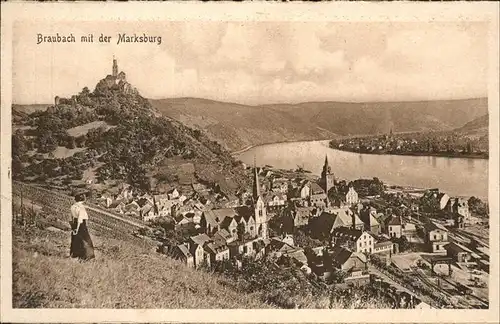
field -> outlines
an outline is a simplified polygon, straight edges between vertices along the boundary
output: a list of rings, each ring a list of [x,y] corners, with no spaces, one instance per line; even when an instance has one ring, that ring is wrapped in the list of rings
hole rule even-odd
[[[84,148],[77,148],[69,149],[65,147],[61,146],[57,146],[55,150],[52,153],[56,159],[62,159],[70,157],[74,155],[75,153],[84,151],[86,149]]]
[[[90,129],[98,128],[101,127],[105,127],[108,129],[111,127],[106,122],[102,121],[95,121],[90,123],[89,123],[71,128],[67,130],[67,131],[70,136],[77,137],[84,135],[86,135]]]

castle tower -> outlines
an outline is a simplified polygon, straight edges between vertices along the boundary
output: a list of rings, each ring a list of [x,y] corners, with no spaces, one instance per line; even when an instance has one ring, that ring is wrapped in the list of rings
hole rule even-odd
[[[259,177],[257,168],[255,163],[255,159],[254,157],[253,192],[253,196],[252,198],[255,218],[257,231],[257,235],[264,239],[268,238],[267,212],[265,203],[260,193]]]
[[[117,61],[113,55],[113,60],[112,75],[113,77],[117,77],[118,75],[118,68]]]
[[[335,177],[333,173],[331,172],[331,168],[328,163],[328,158],[329,157],[325,156],[325,161],[321,175],[320,184],[327,194],[328,194],[329,190],[334,186]]]

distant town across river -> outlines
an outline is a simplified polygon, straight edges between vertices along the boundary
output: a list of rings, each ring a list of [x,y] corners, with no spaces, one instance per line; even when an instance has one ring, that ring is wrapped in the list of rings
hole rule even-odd
[[[385,183],[389,184],[419,188],[438,188],[443,192],[457,196],[474,196],[484,199],[488,199],[488,160],[470,158],[451,158],[431,156],[374,155],[342,151],[330,148],[328,141],[303,141],[268,144],[253,147],[235,154],[236,158],[248,165],[252,165],[255,161],[258,166],[269,165],[275,168],[284,169],[295,169],[300,167],[317,175],[321,172],[321,166],[327,154],[334,173],[337,177],[350,180],[377,177]]]

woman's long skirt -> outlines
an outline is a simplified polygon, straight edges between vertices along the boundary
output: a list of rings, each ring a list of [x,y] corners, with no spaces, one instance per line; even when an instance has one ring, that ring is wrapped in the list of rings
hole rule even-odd
[[[83,220],[76,235],[72,234],[71,241],[70,256],[73,258],[78,258],[83,260],[87,260],[95,258],[93,243],[89,234],[86,222],[87,221]],[[72,221],[72,230],[75,230],[77,226],[77,220]]]

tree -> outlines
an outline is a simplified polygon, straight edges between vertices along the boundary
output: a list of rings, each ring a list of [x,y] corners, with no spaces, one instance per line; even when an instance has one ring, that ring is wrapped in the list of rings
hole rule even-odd
[[[403,252],[409,250],[411,246],[411,245],[405,235],[402,236],[398,238],[394,238],[393,237],[392,242],[397,243],[399,247],[399,251]]]
[[[17,131],[12,137],[12,155],[16,155],[20,157],[27,153],[27,149],[26,140],[24,136],[21,131]]]
[[[489,209],[488,204],[487,204],[480,199],[473,196],[469,198],[468,203],[471,212],[481,217],[488,217],[489,213]]]
[[[76,146],[75,138],[74,137],[70,137],[68,141],[67,148],[72,149],[74,149]]]
[[[244,224],[241,221],[237,226],[237,232],[238,238],[241,242],[242,241],[244,240],[245,228]]]
[[[24,170],[24,168],[19,156],[15,155],[13,155],[12,160],[12,171],[13,177],[17,179],[21,177]]]

